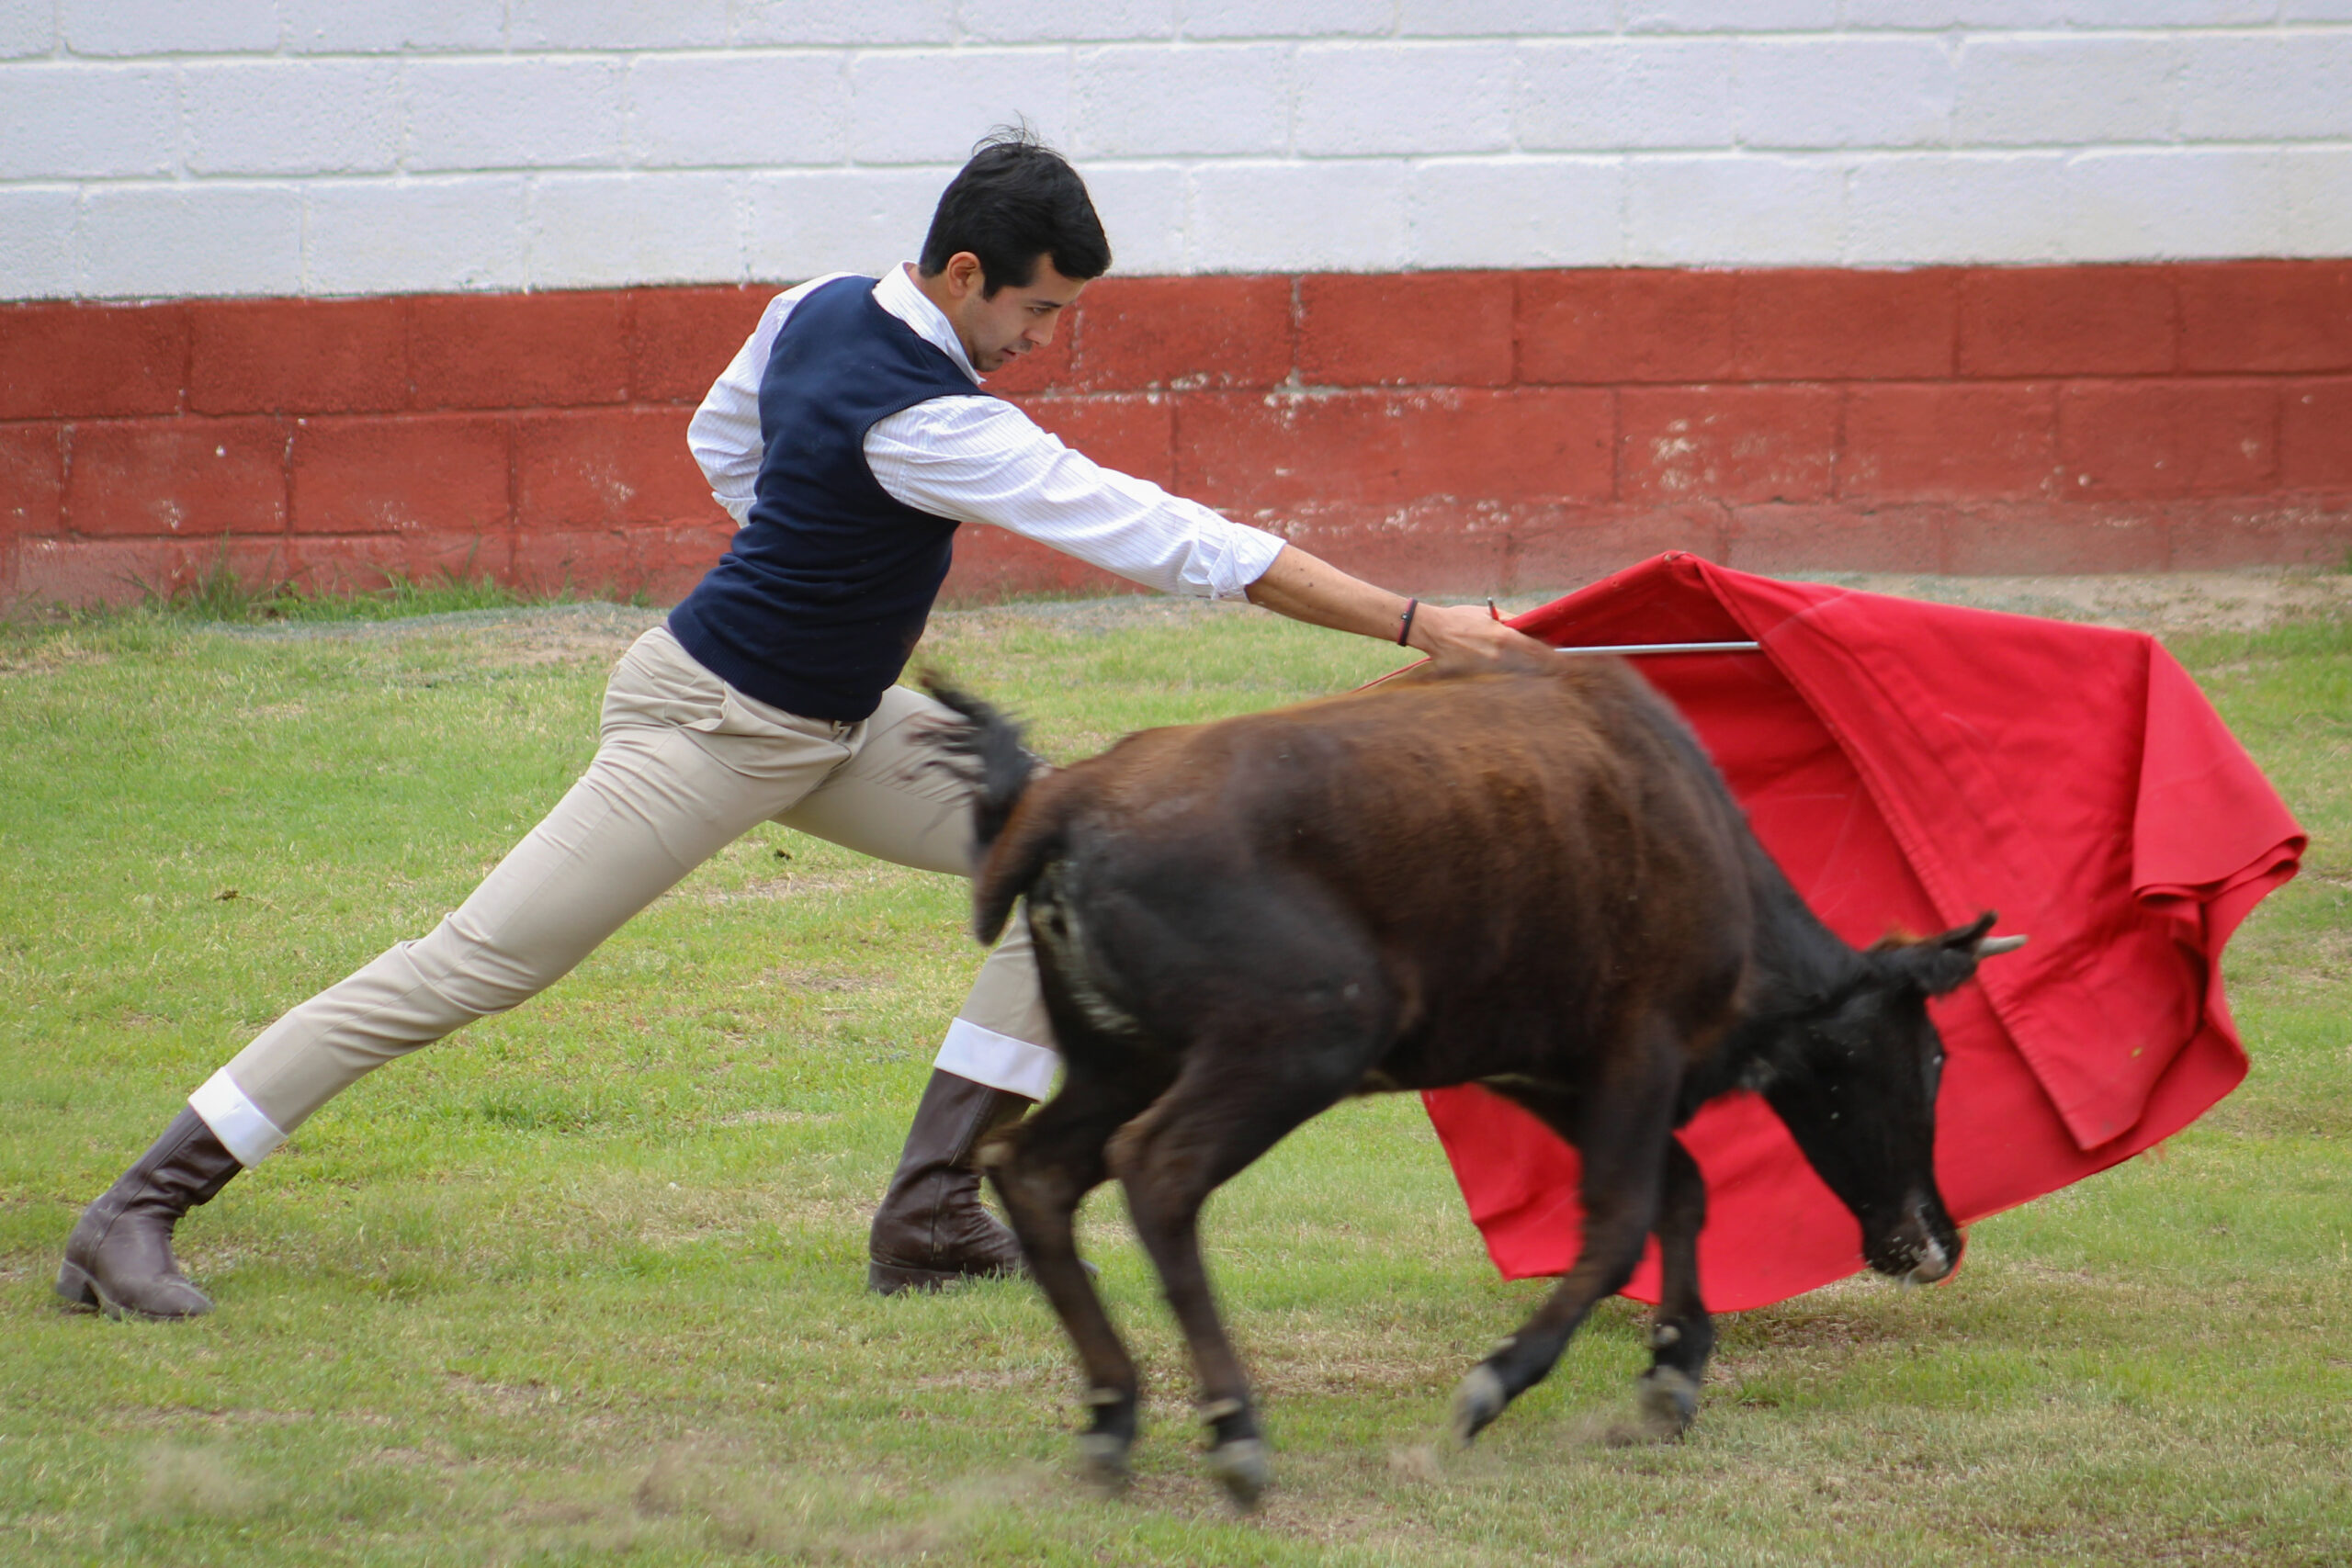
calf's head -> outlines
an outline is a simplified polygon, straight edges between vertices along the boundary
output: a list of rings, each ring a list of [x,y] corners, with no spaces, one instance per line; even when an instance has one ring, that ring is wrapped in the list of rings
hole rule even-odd
[[[1951,991],[1973,976],[1982,959],[2022,946],[2024,937],[1987,938],[1996,916],[1989,913],[1972,924],[1921,942],[1882,944],[1858,956],[1862,968],[1844,985],[1782,1021],[1757,1064],[1753,1082],[1781,1118],[1814,1168],[1860,1220],[1865,1258],[1875,1270],[1917,1284],[1941,1280],[1958,1264],[1962,1242],[1944,1206],[1934,1174],[1935,1115],[1944,1054],[1939,1035],[1927,1013],[1928,998]]]

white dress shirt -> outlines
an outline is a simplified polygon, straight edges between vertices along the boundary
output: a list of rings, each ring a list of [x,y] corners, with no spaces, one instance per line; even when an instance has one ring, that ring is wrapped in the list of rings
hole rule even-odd
[[[1001,526],[1159,592],[1216,599],[1238,596],[1271,567],[1284,542],[1136,478],[1102,468],[1045,431],[1010,401],[978,394],[931,399],[877,421],[865,434],[863,452],[877,483],[901,503],[938,517]],[[691,422],[688,442],[718,502],[741,525],[748,518],[763,449],[757,394],[776,335],[797,301],[813,288],[851,274],[833,274],[799,286],[771,299],[753,333],[713,386]],[[877,303],[945,354],[978,386],[979,379],[947,319],[916,286],[908,265],[886,273],[873,289]]]

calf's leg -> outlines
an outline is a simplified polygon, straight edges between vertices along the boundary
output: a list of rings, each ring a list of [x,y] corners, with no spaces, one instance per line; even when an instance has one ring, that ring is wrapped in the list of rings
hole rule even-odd
[[[1170,1090],[1114,1138],[1109,1156],[1125,1191],[1134,1225],[1160,1275],[1165,1294],[1186,1338],[1200,1382],[1200,1416],[1211,1430],[1206,1466],[1239,1508],[1253,1508],[1270,1479],[1268,1459],[1246,1374],[1221,1323],[1199,1247],[1198,1215],[1208,1195],[1298,1125],[1340,1099],[1362,1076],[1362,1055],[1339,1052],[1275,1052],[1255,1038],[1240,1050],[1197,1046]]]
[[[1591,1095],[1570,1100],[1517,1085],[1495,1087],[1542,1117],[1577,1149],[1582,1162],[1583,1241],[1577,1258],[1545,1302],[1464,1379],[1453,1402],[1452,1422],[1455,1438],[1466,1445],[1516,1397],[1547,1375],[1593,1304],[1623,1288],[1636,1266],[1657,1212],[1663,1164],[1661,1150],[1670,1133],[1675,1072],[1669,1050],[1645,1048]]]
[[[1700,1291],[1696,1247],[1706,1213],[1706,1192],[1702,1174],[1679,1138],[1669,1135],[1666,1140],[1661,1199],[1655,1230],[1661,1246],[1662,1289],[1651,1332],[1652,1365],[1639,1379],[1638,1403],[1655,1429],[1667,1436],[1679,1435],[1695,1416],[1700,1386],[1716,1337]]]
[[[1112,1074],[1074,1055],[1061,1089],[1036,1112],[981,1149],[978,1157],[999,1194],[1033,1274],[1074,1344],[1086,1379],[1091,1424],[1079,1439],[1081,1467],[1107,1486],[1125,1484],[1128,1455],[1137,1431],[1140,1386],[1136,1366],[1114,1326],[1077,1252],[1072,1221],[1080,1201],[1107,1176],[1104,1145],[1117,1130],[1151,1102],[1167,1079],[1150,1073]]]

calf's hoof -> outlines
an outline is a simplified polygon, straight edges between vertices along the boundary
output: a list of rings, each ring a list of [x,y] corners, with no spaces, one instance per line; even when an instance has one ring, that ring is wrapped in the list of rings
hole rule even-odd
[[[1204,1458],[1209,1472],[1225,1489],[1236,1506],[1245,1512],[1253,1511],[1270,1481],[1270,1462],[1265,1442],[1255,1438],[1235,1439],[1218,1444],[1208,1450]]]
[[[1125,1492],[1131,1479],[1128,1458],[1131,1443],[1113,1433],[1093,1431],[1080,1435],[1076,1440],[1079,1472],[1082,1479],[1114,1496]]]
[[[1457,1443],[1467,1448],[1482,1429],[1500,1415],[1509,1402],[1501,1379],[1489,1365],[1483,1363],[1473,1369],[1458,1387],[1452,1408],[1452,1432]]]
[[[1699,1382],[1689,1373],[1673,1366],[1655,1365],[1637,1379],[1636,1404],[1645,1425],[1657,1438],[1678,1438],[1695,1419],[1699,1400]]]

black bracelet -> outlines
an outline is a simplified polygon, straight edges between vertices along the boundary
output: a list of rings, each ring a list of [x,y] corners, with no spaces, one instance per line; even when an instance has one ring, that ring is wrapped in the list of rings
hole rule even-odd
[[[1409,635],[1419,602],[1417,597],[1409,600],[1400,618],[1400,629],[1396,638],[1399,647],[1408,646]]]

